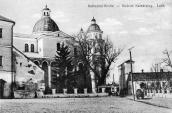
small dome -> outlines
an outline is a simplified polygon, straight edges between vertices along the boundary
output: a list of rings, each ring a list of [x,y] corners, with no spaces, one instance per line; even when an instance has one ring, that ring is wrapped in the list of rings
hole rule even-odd
[[[39,32],[46,31],[50,31],[54,32],[55,31],[59,31],[59,29],[57,25],[54,21],[54,19],[53,21],[50,17],[46,16],[37,21],[35,25],[34,24],[33,32]]]
[[[94,19],[90,20],[95,22],[96,21],[94,17],[92,18]]]
[[[96,31],[101,31],[100,27],[98,26],[100,25],[95,24],[91,24],[88,29],[87,32]]]
[[[96,31],[101,31],[101,30],[98,24],[96,24],[96,19],[95,21],[94,16],[92,20],[91,19],[91,24],[88,28],[87,32]]]

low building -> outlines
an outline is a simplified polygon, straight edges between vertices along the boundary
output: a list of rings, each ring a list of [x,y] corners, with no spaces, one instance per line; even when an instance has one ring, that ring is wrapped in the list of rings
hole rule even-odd
[[[136,91],[139,89],[143,89],[147,92],[168,93],[172,93],[172,72],[164,72],[161,68],[161,71],[159,72],[144,72],[142,69],[142,72],[134,72],[134,70],[131,77],[131,63],[129,60],[123,63],[119,66],[119,90],[121,95],[129,95],[133,94],[133,88],[134,86],[134,94],[136,94]],[[133,87],[132,86],[132,79],[130,78],[133,78]],[[132,63],[133,65],[134,63],[134,62]]]
[[[148,93],[152,93],[154,91],[157,93],[172,93],[172,72],[163,72],[161,69],[161,72],[141,72],[133,73],[132,76],[133,74],[133,78],[134,90],[136,94],[137,89],[142,89],[147,90]],[[132,94],[131,76],[132,75],[129,75],[128,80],[128,94]]]

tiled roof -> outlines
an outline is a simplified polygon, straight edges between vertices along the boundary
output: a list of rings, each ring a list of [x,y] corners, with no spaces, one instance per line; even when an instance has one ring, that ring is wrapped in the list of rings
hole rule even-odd
[[[15,24],[15,22],[14,21],[7,18],[0,15],[0,20],[4,21],[11,22]]]
[[[59,31],[59,29],[57,25],[54,20],[53,20],[49,17],[45,16],[47,17],[44,17],[37,21],[35,25],[34,24],[33,32],[37,32],[48,31],[53,31],[51,32]]]
[[[145,72],[141,73],[133,73],[133,80],[136,81],[152,80],[168,80],[172,79],[172,72]],[[129,75],[128,80],[131,80],[131,78]]]

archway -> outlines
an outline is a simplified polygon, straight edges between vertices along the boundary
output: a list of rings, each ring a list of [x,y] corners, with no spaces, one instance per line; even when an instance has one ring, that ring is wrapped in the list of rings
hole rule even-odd
[[[0,99],[4,98],[3,97],[4,89],[4,84],[7,82],[5,81],[6,80],[0,79]]]
[[[42,68],[44,71],[44,77],[45,87],[47,90],[48,86],[48,64],[45,60],[42,64]]]
[[[35,60],[34,62],[38,67],[40,65],[39,61]]]
[[[55,62],[51,62],[51,81],[52,85],[51,86],[53,89],[57,89],[58,82],[57,84],[58,81],[57,80],[57,74],[56,63]]]

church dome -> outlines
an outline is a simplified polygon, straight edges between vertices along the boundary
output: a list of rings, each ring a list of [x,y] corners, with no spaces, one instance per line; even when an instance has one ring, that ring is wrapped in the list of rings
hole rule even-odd
[[[51,19],[50,14],[50,10],[47,6],[46,4],[46,6],[42,11],[42,16],[40,20],[38,20],[34,26],[33,30],[34,34],[36,32],[51,31],[54,32],[55,31],[59,31],[59,29],[57,25],[53,19]]]
[[[59,29],[57,25],[54,21],[55,20],[53,20],[49,17],[44,17],[42,18],[36,22],[35,26],[34,24],[33,32],[49,31],[55,32],[53,31],[59,31]]]
[[[98,31],[102,32],[101,31],[101,30],[98,24],[96,24],[96,19],[95,21],[94,16],[92,20],[91,19],[91,24],[88,28],[87,32]]]

